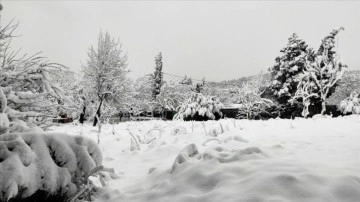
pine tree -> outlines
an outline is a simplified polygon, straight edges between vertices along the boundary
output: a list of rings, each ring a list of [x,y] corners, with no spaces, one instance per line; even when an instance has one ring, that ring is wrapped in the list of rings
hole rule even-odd
[[[272,78],[272,82],[269,87],[271,88],[277,101],[283,104],[286,104],[290,98],[294,95],[297,89],[298,83],[297,75],[301,73],[304,69],[305,65],[305,61],[312,58],[313,52],[308,46],[305,41],[301,39],[294,33],[288,40],[287,46],[279,51],[283,54],[275,59],[275,64],[269,70],[271,74]]]
[[[123,94],[127,83],[126,75],[128,71],[127,68],[127,54],[123,54],[122,46],[120,42],[111,37],[107,31],[104,35],[101,31],[98,40],[97,49],[91,46],[88,53],[88,58],[87,65],[83,67],[83,71],[84,75],[83,79],[84,91],[86,94],[86,98],[91,100],[89,103],[93,102],[96,108],[94,109],[95,113],[94,122],[93,124],[95,127],[101,115],[101,111],[104,104],[108,104],[112,102],[117,102]]]

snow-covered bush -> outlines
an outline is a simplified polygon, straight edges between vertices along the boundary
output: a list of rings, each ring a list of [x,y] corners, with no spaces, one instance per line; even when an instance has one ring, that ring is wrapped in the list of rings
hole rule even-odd
[[[342,114],[360,114],[360,94],[357,92],[355,91],[351,93],[349,97],[341,101],[338,107]]]
[[[152,109],[156,112],[163,115],[166,110],[171,111],[175,111],[178,107],[184,101],[185,97],[182,93],[177,90],[175,86],[167,85],[169,84],[165,83],[164,84],[161,89],[159,94],[156,97],[155,102],[151,103]]]
[[[212,120],[221,118],[222,114],[223,113],[219,110],[223,108],[223,104],[221,103],[217,97],[207,96],[202,95],[204,94],[198,93],[192,93],[189,98],[178,107],[177,113],[174,117],[175,120],[205,120],[212,119]]]
[[[55,195],[67,198],[75,196],[76,193],[85,186],[84,176],[91,174],[94,168],[101,165],[102,159],[102,154],[96,143],[89,139],[81,136],[70,136],[63,134],[52,134],[44,133],[42,129],[37,126],[30,127],[23,121],[19,119],[8,118],[10,110],[4,111],[8,109],[6,96],[0,87],[1,110],[0,117],[0,200],[8,200],[12,198],[27,198],[38,192],[44,192],[48,195]]]
[[[9,133],[0,135],[0,198],[7,200],[17,197],[20,198],[27,198],[39,191],[44,191],[50,195],[60,195],[69,198],[74,196],[79,190],[83,184],[82,178],[87,175],[97,166],[101,165],[102,161],[102,155],[96,143],[89,139],[81,136],[70,136],[63,134],[49,134],[32,132],[26,133]]]
[[[17,56],[18,51],[12,52],[10,48],[13,30],[14,31],[18,25],[10,23],[9,24],[0,28],[0,88],[7,102],[7,103],[1,107],[4,107],[9,119],[12,120],[22,120],[30,124],[36,125],[45,128],[52,122],[52,119],[58,116],[58,112],[66,109],[73,102],[66,96],[53,78],[60,74],[58,73],[67,70],[67,68],[60,64],[47,61],[45,58],[36,54],[29,56],[25,54],[21,57]],[[69,104],[66,106],[65,103]]]
[[[59,77],[68,69],[60,64],[50,62],[37,54],[31,56],[25,55],[18,57],[16,51],[12,52],[9,47],[13,37],[12,33],[18,25],[9,24],[0,28],[0,109],[0,201],[7,201],[14,198],[20,199],[31,197],[40,193],[68,198],[73,197],[85,184],[84,178],[93,173],[93,169],[102,164],[102,154],[96,143],[89,139],[79,136],[68,136],[64,134],[47,134],[41,129],[48,126],[52,119],[58,116],[59,112],[66,111],[68,106],[72,106],[72,101],[64,94],[63,90],[59,85],[59,81],[66,81]]]
[[[247,81],[239,88],[235,98],[234,103],[238,105],[239,110],[236,118],[240,118],[253,119],[258,118],[262,114],[266,114],[271,117],[272,115],[267,112],[267,108],[269,108],[274,104],[271,100],[261,97],[267,84],[264,78],[263,74],[260,74]]]

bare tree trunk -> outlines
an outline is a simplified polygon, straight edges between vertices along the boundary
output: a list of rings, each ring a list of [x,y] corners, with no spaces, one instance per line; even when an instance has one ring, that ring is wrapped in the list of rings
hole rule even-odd
[[[98,117],[100,119],[101,113],[101,108],[103,101],[104,98],[102,97],[100,101],[99,106],[96,112],[96,115],[94,119],[93,126],[97,126],[96,125],[100,120],[98,120]]]
[[[322,106],[321,115],[325,115],[326,109],[326,104],[324,99],[322,99],[321,102],[322,102]]]
[[[308,118],[309,112],[309,107],[310,103],[309,102],[305,102],[303,108],[302,115],[304,118]]]
[[[80,115],[79,121],[82,125],[84,123],[85,117],[86,107],[87,106],[83,105],[83,110],[81,114]]]

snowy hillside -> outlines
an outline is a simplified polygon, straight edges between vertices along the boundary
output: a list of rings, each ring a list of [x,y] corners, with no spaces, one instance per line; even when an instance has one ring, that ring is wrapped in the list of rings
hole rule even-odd
[[[283,202],[355,202],[360,201],[360,133],[360,116],[349,116],[338,118],[322,118],[286,120],[252,121],[248,120],[226,120],[202,122],[178,122],[172,121],[128,122],[115,125],[103,125],[100,137],[100,145],[104,158],[104,166],[115,169],[118,179],[111,179],[107,181],[107,188],[95,195],[97,201],[127,201],[136,202],[197,201],[216,202],[221,201],[268,202],[272,201]],[[68,134],[81,135],[92,138],[97,141],[98,129],[89,125],[77,126],[68,124],[53,127],[52,132],[64,132]]]

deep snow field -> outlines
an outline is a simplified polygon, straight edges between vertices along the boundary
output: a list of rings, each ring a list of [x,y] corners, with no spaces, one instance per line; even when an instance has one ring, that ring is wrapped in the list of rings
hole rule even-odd
[[[228,119],[218,121],[198,122],[163,121],[133,122],[126,122],[113,125],[109,124],[102,126],[100,147],[103,153],[103,166],[115,169],[118,179],[108,179],[105,191],[98,195],[96,201],[119,202],[166,202],[171,201],[196,202],[226,202],[230,201],[245,202],[360,202],[360,116],[348,116],[339,118],[331,118],[321,117],[310,119],[283,120],[277,119],[265,121],[236,120]],[[64,132],[68,134],[81,135],[97,140],[98,128],[89,124],[79,125],[66,124],[52,127],[50,132]],[[130,134],[139,142],[139,148]]]

